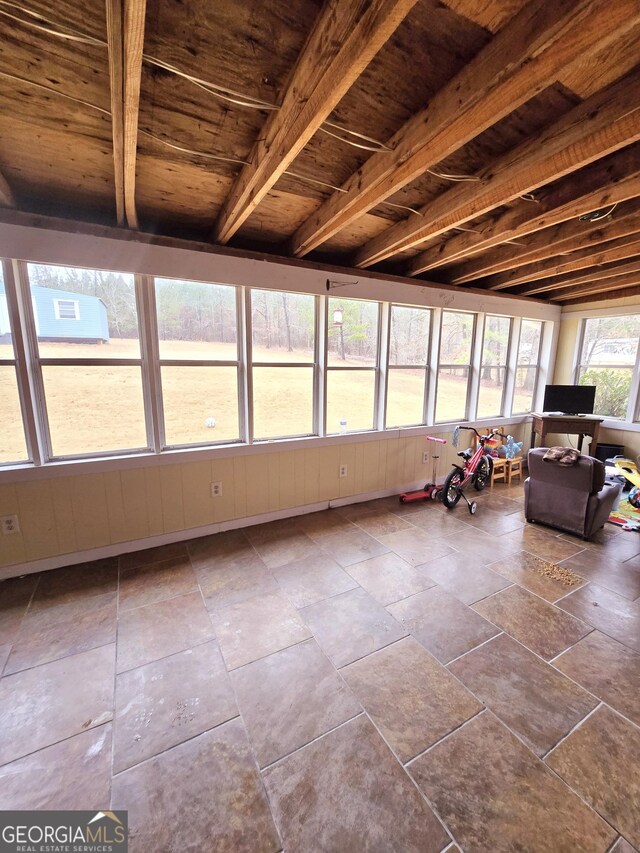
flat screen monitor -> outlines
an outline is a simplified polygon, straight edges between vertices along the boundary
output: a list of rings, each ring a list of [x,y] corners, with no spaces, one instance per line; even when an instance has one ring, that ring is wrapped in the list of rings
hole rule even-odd
[[[546,385],[543,406],[544,412],[561,412],[565,414],[593,414],[595,401],[596,386],[568,385]]]

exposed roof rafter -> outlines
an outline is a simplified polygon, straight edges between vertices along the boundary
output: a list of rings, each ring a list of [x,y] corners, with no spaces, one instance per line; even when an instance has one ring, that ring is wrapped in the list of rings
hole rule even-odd
[[[251,154],[249,165],[243,167],[232,188],[218,217],[213,236],[217,242],[226,243],[243,223],[325,120],[382,46],[414,6],[417,0],[373,0],[363,12],[362,0],[327,0],[292,73],[279,110],[270,113]]]
[[[305,254],[460,148],[484,130],[512,112],[556,80],[561,70],[628,28],[630,20],[640,19],[640,8],[635,0],[622,0],[612,15],[612,4],[606,0],[579,0],[575,2],[551,3],[546,0],[532,0],[434,97],[425,109],[411,118],[388,143],[394,153],[374,154],[341,188],[347,192],[334,193],[298,230],[291,241],[291,252],[298,256]]]

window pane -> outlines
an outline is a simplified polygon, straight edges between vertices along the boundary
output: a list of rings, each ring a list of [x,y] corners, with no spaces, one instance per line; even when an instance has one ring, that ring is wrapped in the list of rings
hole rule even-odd
[[[356,300],[329,298],[328,303],[328,364],[339,366],[353,365],[364,366],[375,366],[377,357],[378,317],[378,303]]]
[[[469,367],[458,367],[456,368],[441,368],[438,372],[438,378],[436,412],[436,421],[441,422],[461,420],[466,419],[467,409],[467,400],[469,373]]]
[[[315,298],[311,295],[251,290],[253,361],[286,362],[314,362],[314,314]]]
[[[237,367],[184,366],[163,366],[161,372],[166,444],[173,445],[200,443],[214,443],[239,439]]]
[[[8,365],[0,365],[0,464],[12,462],[24,461],[28,458],[17,386],[15,367]]]
[[[640,315],[627,315],[586,320],[580,365],[587,366],[595,364],[600,365],[635,365],[640,331]]]
[[[485,321],[482,361],[482,365],[506,365],[507,361],[511,323],[511,318],[487,315]]]
[[[512,412],[515,414],[520,414],[527,413],[531,411],[536,381],[537,367],[519,367],[516,371],[514,397]]]
[[[327,418],[326,429],[329,434],[340,432],[340,422],[343,418],[347,422],[346,431],[369,430],[373,429],[375,385],[375,371],[330,370],[327,374]]]
[[[420,369],[395,369],[391,368],[388,375],[386,427],[391,427],[417,425],[423,423],[423,408],[426,372],[424,368]]]
[[[615,418],[626,418],[633,375],[633,368],[593,367],[581,370],[579,385],[596,385],[596,394],[594,410],[595,414]]]
[[[523,320],[522,319],[517,363],[520,365],[538,365],[542,325],[542,321]]]
[[[236,290],[231,286],[171,279],[155,278],[155,286],[160,359],[222,360],[237,361]]]
[[[442,311],[442,322],[440,348],[440,364],[470,364],[472,348],[474,321],[474,315],[448,311]]]
[[[502,414],[502,403],[506,368],[486,365],[482,367],[479,391],[477,416],[480,418],[498,416]]]
[[[44,366],[43,371],[46,403],[50,429],[53,455],[60,456],[143,448],[147,447],[141,374],[140,367],[78,366],[60,367]]]
[[[426,365],[428,360],[430,320],[431,312],[427,309],[414,308],[401,306],[391,306],[391,322],[389,352],[389,363],[395,365]]]
[[[40,357],[57,358],[140,358],[140,352],[134,278],[131,274],[28,263],[28,270],[35,324],[38,336]]]
[[[313,434],[313,367],[253,367],[253,394],[254,438],[258,439]]]

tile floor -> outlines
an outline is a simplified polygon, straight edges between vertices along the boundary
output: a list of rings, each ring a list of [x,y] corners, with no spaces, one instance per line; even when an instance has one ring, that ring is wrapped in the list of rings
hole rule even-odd
[[[628,853],[640,847],[640,536],[607,527],[592,544],[523,521],[523,488],[500,486],[480,496],[477,516],[433,504],[401,505],[391,497],[0,583],[0,809],[127,808],[133,853],[184,849],[241,853],[332,851],[485,851],[489,853]],[[532,555],[570,567],[582,579],[572,587],[539,574]]]

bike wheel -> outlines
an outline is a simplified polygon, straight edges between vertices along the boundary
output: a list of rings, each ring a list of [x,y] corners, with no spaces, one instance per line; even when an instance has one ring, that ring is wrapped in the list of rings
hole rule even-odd
[[[445,506],[450,509],[454,508],[459,501],[461,496],[460,487],[463,477],[461,471],[457,469],[453,469],[447,476],[443,488],[442,499]]]
[[[482,491],[488,484],[490,482],[493,464],[490,457],[485,455],[480,460],[477,467],[473,482],[474,488],[478,491]]]

